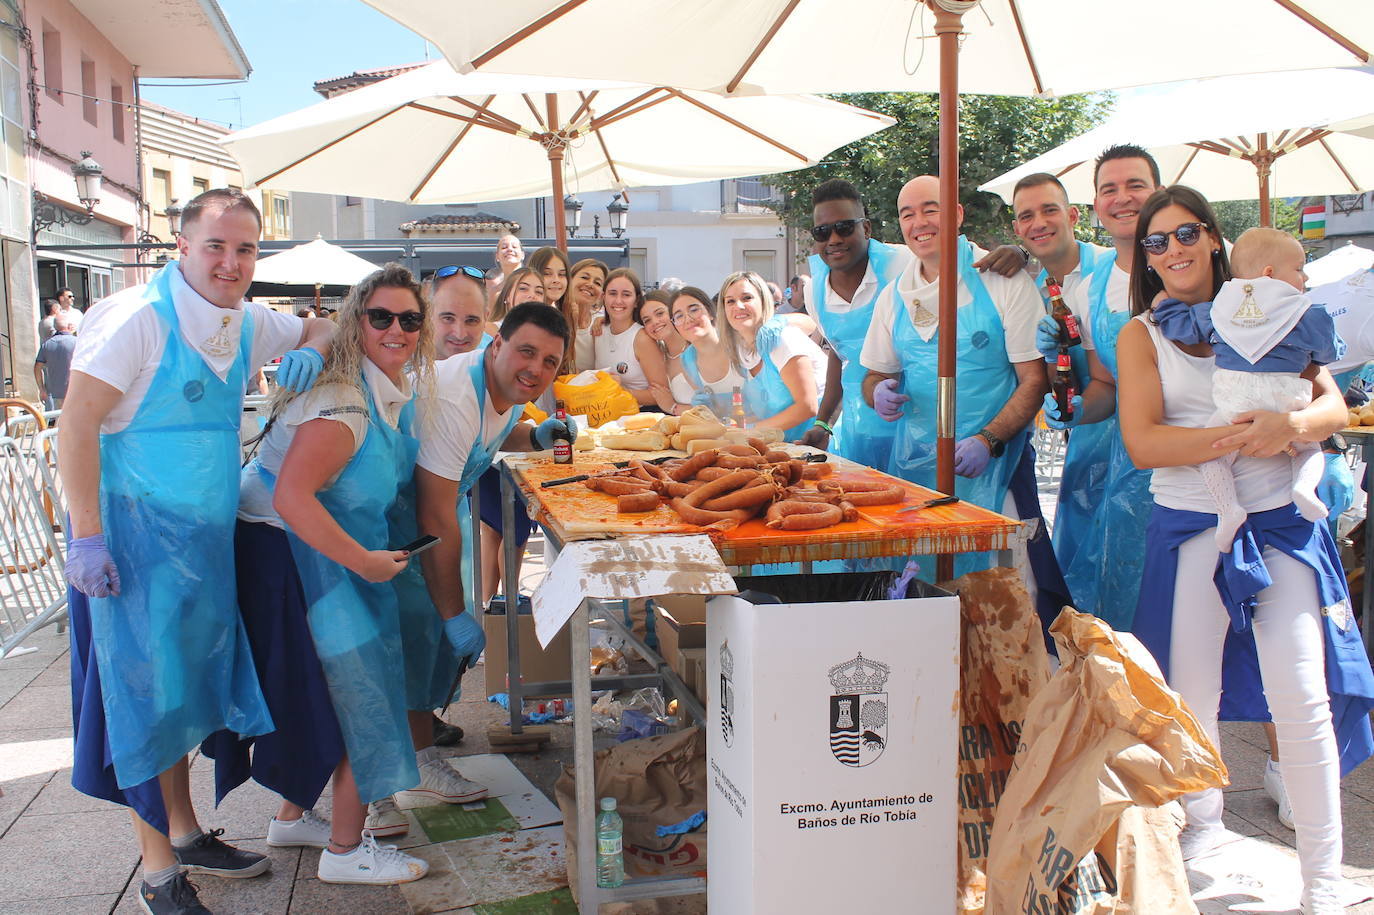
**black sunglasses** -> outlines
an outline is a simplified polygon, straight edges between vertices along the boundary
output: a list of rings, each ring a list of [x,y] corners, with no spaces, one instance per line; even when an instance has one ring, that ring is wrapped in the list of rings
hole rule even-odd
[[[371,328],[381,331],[386,331],[391,327],[394,321],[399,321],[402,331],[412,333],[420,330],[424,322],[424,314],[419,311],[409,311],[401,313],[397,313],[381,308],[369,308],[364,311]]]
[[[846,238],[852,235],[859,223],[863,222],[863,219],[847,219],[812,227],[810,231],[813,238],[816,242],[824,242],[828,240],[832,231],[842,238]]]
[[[1170,236],[1175,237],[1182,246],[1193,246],[1200,240],[1202,233],[1207,227],[1205,223],[1197,222],[1180,224],[1176,229],[1169,232],[1162,232],[1152,233],[1142,238],[1140,242],[1142,248],[1150,254],[1159,255],[1163,254],[1167,251]]]

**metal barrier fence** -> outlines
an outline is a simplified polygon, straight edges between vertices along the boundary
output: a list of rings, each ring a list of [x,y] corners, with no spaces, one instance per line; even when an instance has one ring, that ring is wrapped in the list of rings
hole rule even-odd
[[[21,441],[8,436],[0,437],[0,658],[9,654],[38,628],[64,619],[67,606],[67,585],[64,577],[65,547],[58,537],[60,490],[49,491],[44,481],[46,463],[41,432],[25,439],[29,453],[21,448]]]

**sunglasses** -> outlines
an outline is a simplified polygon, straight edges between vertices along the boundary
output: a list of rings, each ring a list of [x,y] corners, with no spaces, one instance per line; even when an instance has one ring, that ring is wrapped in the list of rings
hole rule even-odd
[[[816,242],[824,242],[828,240],[832,232],[836,233],[840,238],[846,238],[852,235],[858,225],[865,220],[859,219],[848,219],[815,226],[811,228],[811,235]]]
[[[1159,255],[1164,254],[1168,248],[1170,235],[1175,237],[1182,246],[1193,246],[1200,240],[1203,231],[1207,229],[1206,224],[1199,222],[1191,222],[1179,225],[1176,229],[1169,232],[1159,232],[1150,234],[1141,239],[1140,243],[1143,249],[1150,254]]]
[[[412,333],[420,330],[424,322],[424,314],[419,311],[409,311],[398,314],[382,308],[367,308],[364,313],[371,327],[379,331],[386,331],[391,327],[394,321],[399,321],[401,329],[405,332]]]
[[[445,279],[461,272],[465,275],[477,281],[485,283],[485,273],[481,269],[468,265],[449,265],[438,268],[433,275],[436,281]]]

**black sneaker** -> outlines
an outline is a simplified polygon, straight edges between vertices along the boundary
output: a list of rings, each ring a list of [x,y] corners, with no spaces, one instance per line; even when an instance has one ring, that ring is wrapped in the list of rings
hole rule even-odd
[[[434,745],[447,747],[455,745],[462,741],[465,735],[461,727],[447,723],[436,715],[432,715]]]
[[[222,828],[206,832],[189,846],[183,847],[174,846],[174,852],[179,863],[192,873],[204,873],[229,878],[248,878],[264,874],[270,867],[270,860],[264,855],[235,848],[218,839],[225,832]]]
[[[210,915],[210,910],[200,903],[195,885],[189,882],[184,873],[176,876],[169,882],[157,887],[151,887],[145,882],[141,882],[138,898],[143,910],[151,915]]]

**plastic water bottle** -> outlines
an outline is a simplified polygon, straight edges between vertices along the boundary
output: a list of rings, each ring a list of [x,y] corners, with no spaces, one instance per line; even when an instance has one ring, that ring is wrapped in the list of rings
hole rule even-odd
[[[600,812],[597,821],[597,883],[599,887],[612,888],[621,886],[625,880],[623,856],[623,821],[616,809],[617,805],[615,797],[605,797],[600,800]]]

